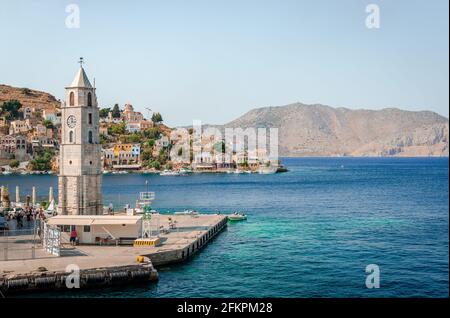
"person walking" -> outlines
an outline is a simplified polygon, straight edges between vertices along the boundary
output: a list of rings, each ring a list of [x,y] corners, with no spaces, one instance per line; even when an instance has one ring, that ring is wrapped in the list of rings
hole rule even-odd
[[[70,235],[70,243],[72,246],[76,245],[77,238],[77,234],[75,226],[72,226],[72,229]]]

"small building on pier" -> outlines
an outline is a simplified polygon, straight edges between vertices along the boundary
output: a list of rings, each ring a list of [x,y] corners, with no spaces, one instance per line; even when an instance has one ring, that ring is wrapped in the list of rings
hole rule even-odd
[[[80,244],[126,244],[132,244],[133,241],[141,236],[142,232],[142,216],[136,216],[122,215],[118,216],[104,215],[59,215],[49,218],[46,224],[57,226],[61,231],[61,238],[63,242],[69,240],[71,229],[75,227],[78,239]]]

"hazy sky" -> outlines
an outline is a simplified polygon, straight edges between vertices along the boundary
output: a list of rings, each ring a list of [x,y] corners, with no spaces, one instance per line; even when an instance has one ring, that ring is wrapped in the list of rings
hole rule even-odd
[[[282,105],[295,102],[316,103],[353,108],[371,108],[398,107],[411,110],[433,110],[448,117],[449,83],[448,0],[418,1],[404,0],[321,0],[271,0],[109,1],[34,1],[0,0],[0,83],[48,91],[60,99],[76,72],[80,55],[86,59],[85,69],[92,82],[95,76],[99,102],[103,106],[130,103],[143,112],[146,106],[161,112],[168,125],[186,125],[197,119],[210,123],[225,123],[256,107]],[[80,9],[80,29],[66,28],[66,4],[77,3]],[[365,24],[367,4],[378,4],[380,9],[380,29],[368,29]]]

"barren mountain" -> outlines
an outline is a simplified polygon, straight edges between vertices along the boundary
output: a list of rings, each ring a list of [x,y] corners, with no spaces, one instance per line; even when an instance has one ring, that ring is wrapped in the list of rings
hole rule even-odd
[[[0,106],[4,102],[10,100],[16,100],[20,101],[23,106],[34,108],[41,110],[46,109],[54,109],[60,107],[60,103],[54,96],[47,93],[39,91],[26,88],[18,88],[6,85],[0,84]]]
[[[449,123],[448,119],[433,112],[427,111],[406,111],[394,108],[390,108],[379,110],[352,110],[345,108],[334,108],[322,105],[308,105],[298,103],[285,106],[260,108],[252,110],[239,118],[223,126],[226,127],[279,127],[279,151],[281,156],[449,156]]]

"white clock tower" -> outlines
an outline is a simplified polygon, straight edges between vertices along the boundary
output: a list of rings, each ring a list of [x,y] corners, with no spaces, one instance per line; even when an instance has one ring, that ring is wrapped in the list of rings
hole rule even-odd
[[[80,68],[71,85],[66,88],[65,101],[62,105],[62,128],[60,150],[60,159],[59,163],[60,171],[58,179],[59,196],[58,215],[91,215],[102,214],[103,210],[102,197],[102,181],[101,148],[99,136],[99,112],[95,89],[91,84],[83,68],[83,59],[80,57]]]

